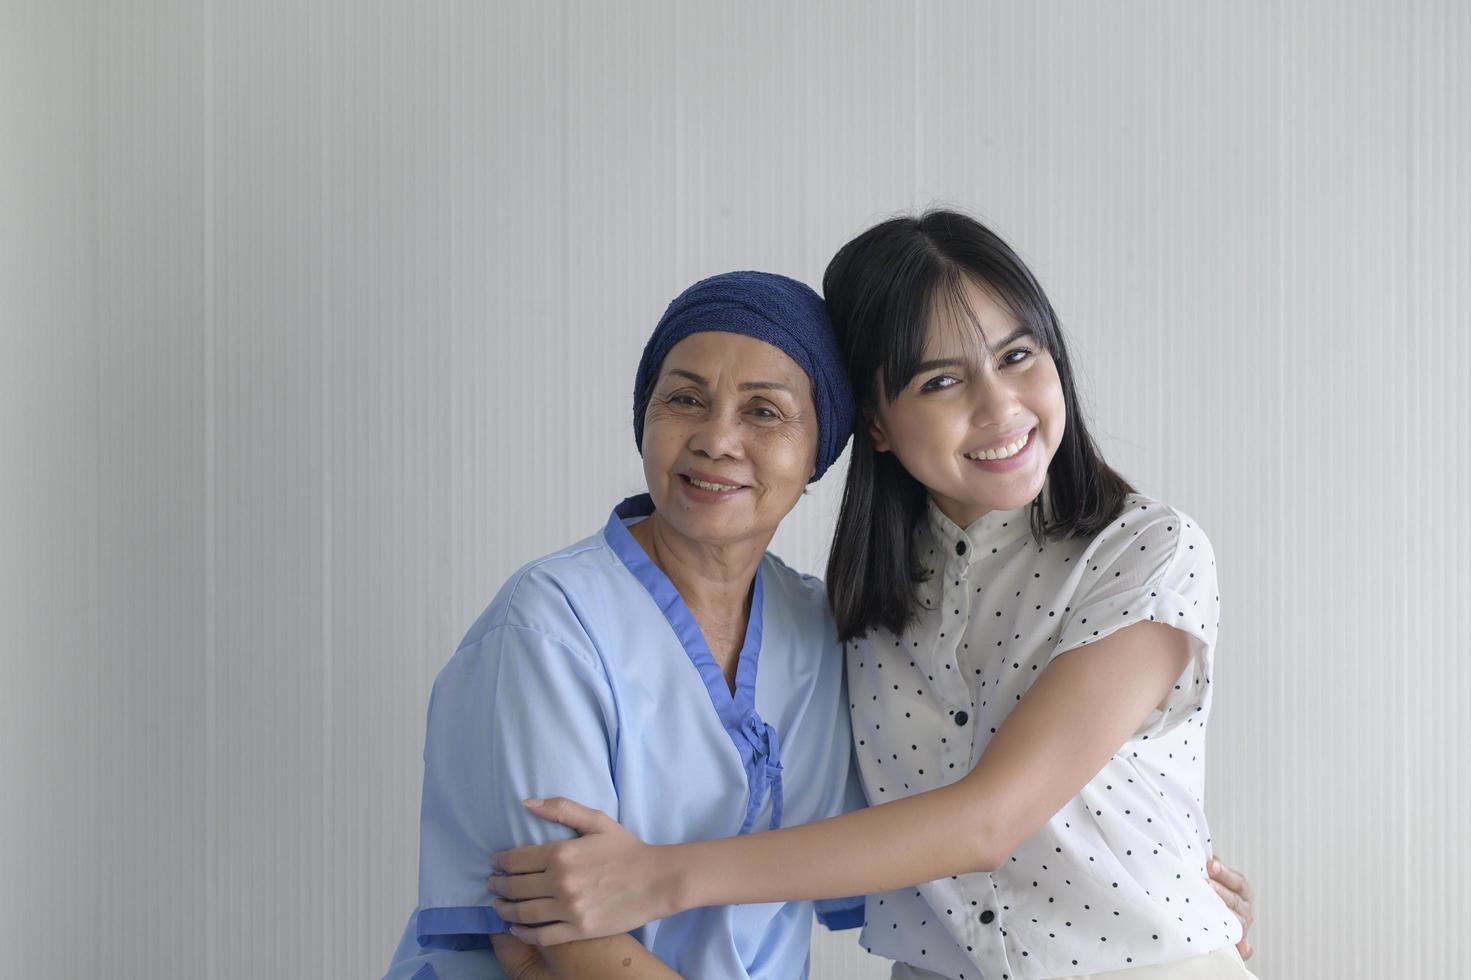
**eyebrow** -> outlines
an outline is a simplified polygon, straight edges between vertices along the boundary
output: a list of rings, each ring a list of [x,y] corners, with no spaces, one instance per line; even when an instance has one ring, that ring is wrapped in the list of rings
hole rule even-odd
[[[774,381],[756,381],[739,384],[738,389],[742,391],[765,390],[779,390],[792,395],[792,389],[786,384]],[[710,386],[707,379],[693,372],[681,369],[670,369],[667,373],[671,375],[680,376],[705,387]]]
[[[939,368],[964,367],[967,363],[962,359],[954,358],[937,359],[921,362],[916,369],[916,374]],[[994,345],[990,345],[992,350],[1004,347],[1026,336],[1034,336],[1034,330],[1024,326],[1017,329]]]

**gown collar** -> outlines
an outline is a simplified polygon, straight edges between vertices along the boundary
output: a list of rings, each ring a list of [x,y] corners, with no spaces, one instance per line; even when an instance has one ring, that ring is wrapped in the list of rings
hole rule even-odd
[[[628,530],[629,525],[653,514],[655,508],[648,493],[627,498],[612,511],[603,534],[611,549],[649,594],[669,624],[703,682],[716,713],[741,756],[751,794],[741,833],[749,832],[769,790],[773,802],[771,827],[781,826],[781,767],[777,732],[760,718],[755,705],[757,672],[763,637],[763,575],[766,561],[759,562],[752,587],[751,609],[737,665],[734,693],[730,688],[689,608],[668,576],[658,568]]]

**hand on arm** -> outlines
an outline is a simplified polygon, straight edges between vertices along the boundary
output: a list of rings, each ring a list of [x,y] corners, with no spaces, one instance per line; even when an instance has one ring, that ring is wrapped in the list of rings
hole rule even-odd
[[[684,909],[712,905],[803,900],[878,892],[955,874],[993,869],[1083,788],[1166,697],[1191,657],[1187,634],[1156,623],[1138,622],[1051,662],[1007,719],[972,772],[954,784],[905,799],[801,826],[708,842],[658,847],[646,846],[599,813],[561,799],[532,806],[532,812],[579,830],[581,839],[497,854],[498,866],[516,877],[493,879],[491,890],[513,901],[496,901],[495,910],[508,922],[555,924],[516,930],[519,937],[541,945],[621,932]]]

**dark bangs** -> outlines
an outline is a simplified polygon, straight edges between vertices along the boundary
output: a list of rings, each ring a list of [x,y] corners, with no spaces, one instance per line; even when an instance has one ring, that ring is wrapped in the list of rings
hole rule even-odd
[[[965,331],[967,346],[985,343],[963,291],[968,281],[986,290],[1030,331],[1055,361],[1066,406],[1065,433],[1048,470],[1047,492],[1034,500],[1030,512],[1032,532],[1036,540],[1098,534],[1122,509],[1124,497],[1134,488],[1104,463],[1086,429],[1060,324],[1049,301],[1029,269],[1004,241],[973,218],[951,211],[938,210],[880,223],[843,246],[830,262],[823,279],[824,293],[859,405],[867,412],[897,397],[914,377],[923,359],[931,321],[943,311],[951,323],[967,322],[976,329]],[[914,530],[926,511],[927,490],[904,469],[893,454],[876,452],[864,418],[855,431],[848,476],[827,569],[827,585],[840,636],[846,642],[878,626],[899,634],[918,610],[913,586],[923,575],[914,551]]]
[[[932,323],[955,331],[961,346],[975,361],[990,355],[981,325],[965,293],[967,284],[982,288],[1013,315],[1020,326],[1027,328],[1055,360],[1063,348],[1056,316],[1035,283],[1017,282],[1012,268],[987,269],[986,256],[974,256],[972,262],[962,262],[940,252],[919,256],[911,280],[903,284],[902,294],[891,295],[887,318],[887,336],[871,336],[868,353],[878,361],[874,373],[882,372],[884,382],[882,396],[892,402],[915,377],[923,360]],[[1017,258],[1015,269],[1027,273]]]

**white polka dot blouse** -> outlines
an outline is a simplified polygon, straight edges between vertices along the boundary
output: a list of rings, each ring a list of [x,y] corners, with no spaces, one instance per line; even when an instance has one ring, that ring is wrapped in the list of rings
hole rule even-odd
[[[1207,537],[1192,518],[1151,498],[1131,494],[1121,515],[1094,538],[1037,543],[1030,532],[1027,508],[989,514],[962,530],[931,505],[917,532],[919,558],[929,577],[917,587],[921,613],[901,637],[880,629],[846,646],[854,736],[865,793],[874,805],[953,783],[975,766],[993,736],[1049,661],[1138,621],[1168,622],[1191,636],[1193,659],[1166,700],[1083,789],[994,872],[966,874],[868,898],[862,942],[870,951],[951,977],[1022,980],[1127,969],[1202,955],[1239,940],[1240,925],[1209,885],[1205,867],[1212,848],[1204,810],[1204,744],[1219,607],[1214,554]]]

